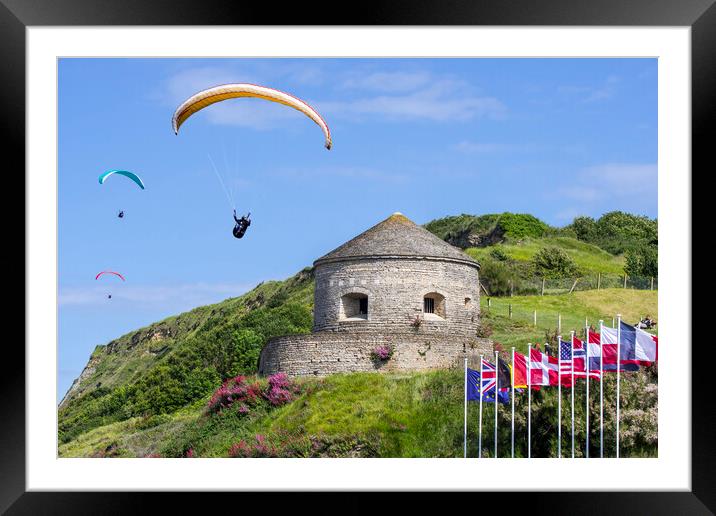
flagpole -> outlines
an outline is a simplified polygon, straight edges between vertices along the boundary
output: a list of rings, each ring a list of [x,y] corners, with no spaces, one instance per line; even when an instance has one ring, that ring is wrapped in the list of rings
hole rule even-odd
[[[600,351],[600,458],[603,458],[603,442],[604,444],[603,433],[604,428],[603,421],[603,388],[604,380],[603,357],[603,345],[602,341],[603,335],[603,320],[599,320],[600,332],[600,343],[599,347]]]
[[[620,454],[620,381],[621,359],[620,351],[621,331],[621,314],[617,314],[617,386],[616,423],[616,458],[619,458]]]
[[[526,361],[526,369],[528,381],[528,458],[531,458],[531,343],[528,343],[528,347]]]
[[[467,458],[467,407],[468,403],[467,398],[468,398],[467,391],[467,370],[468,360],[467,355],[464,360],[464,458]]]
[[[571,332],[571,397],[571,434],[572,454],[572,458],[576,457],[575,456],[575,437],[574,432],[575,428],[574,407],[574,393],[575,389],[574,368],[574,344],[575,332],[573,329]]]
[[[478,458],[481,458],[482,428],[482,416],[483,380],[483,354],[480,354],[480,372],[479,407],[479,439]]]
[[[561,349],[562,343],[561,334],[558,337],[558,357],[559,355],[558,364],[558,429],[558,458],[561,458],[561,403],[562,399],[561,382]]]
[[[514,458],[514,426],[515,406],[514,402],[515,398],[515,380],[514,382],[515,374],[515,347],[512,347],[512,354],[511,389],[511,412],[511,457]]]
[[[498,356],[499,352],[495,350],[495,378],[496,382],[495,387],[495,410],[494,437],[494,458],[497,458],[497,451],[498,433],[497,429],[498,423],[498,404],[499,382],[499,360]]]
[[[590,420],[589,422],[590,402],[590,395],[589,397],[590,389],[590,372],[589,349],[590,349],[589,342],[589,330],[588,321],[585,319],[585,331],[586,347],[585,351],[586,357],[585,369],[586,379],[586,401],[585,405],[586,413],[586,458],[589,458]]]

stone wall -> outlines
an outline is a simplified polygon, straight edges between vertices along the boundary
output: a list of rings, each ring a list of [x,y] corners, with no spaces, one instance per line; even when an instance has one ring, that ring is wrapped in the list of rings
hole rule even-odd
[[[259,374],[266,375],[283,372],[291,376],[323,376],[338,373],[369,371],[419,370],[446,368],[457,366],[462,367],[464,356],[470,357],[470,363],[476,363],[476,358],[479,353],[492,354],[492,343],[489,339],[469,338],[446,340],[425,332],[421,329],[412,332],[396,334],[375,333],[319,332],[307,335],[285,336],[271,339],[262,351],[259,366]],[[375,362],[370,358],[371,353],[378,345],[392,344],[395,350],[394,355],[384,363]]]
[[[474,337],[479,323],[479,299],[478,264],[437,258],[363,257],[359,259],[353,259],[317,264],[315,270],[314,319],[313,332],[326,331],[352,333],[410,333],[412,320],[423,313],[423,297],[430,293],[437,293],[445,297],[445,318],[427,315],[419,331],[436,337],[465,338]],[[356,318],[346,319],[342,317],[341,304],[342,297],[349,294],[364,294],[368,296],[368,315],[364,320]]]

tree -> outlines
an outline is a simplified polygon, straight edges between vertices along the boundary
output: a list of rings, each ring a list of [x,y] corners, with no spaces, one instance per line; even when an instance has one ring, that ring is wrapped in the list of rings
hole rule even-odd
[[[658,276],[658,253],[652,246],[646,245],[642,245],[638,247],[627,251],[624,269],[625,273],[631,276],[640,276],[653,277]]]
[[[570,227],[574,232],[577,239],[587,242],[594,242],[597,235],[597,226],[595,220],[591,217],[581,216],[574,219]]]
[[[578,269],[575,263],[567,253],[563,250],[553,246],[541,248],[533,258],[532,262],[537,275],[550,278],[558,278],[572,276],[578,274]]]

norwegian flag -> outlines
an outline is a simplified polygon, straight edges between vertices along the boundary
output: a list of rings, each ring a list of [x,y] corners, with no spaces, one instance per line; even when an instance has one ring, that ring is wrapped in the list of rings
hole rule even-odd
[[[532,386],[553,385],[558,385],[558,363],[557,358],[548,356],[535,349],[530,349],[530,382]]]
[[[496,383],[496,367],[488,361],[483,358],[481,366],[482,386],[482,392],[486,394],[495,389]]]

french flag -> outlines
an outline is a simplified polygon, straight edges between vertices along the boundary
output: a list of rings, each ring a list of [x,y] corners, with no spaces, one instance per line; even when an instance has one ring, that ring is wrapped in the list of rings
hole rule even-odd
[[[603,357],[603,366],[605,372],[617,372],[617,355],[618,329],[602,326],[600,337],[600,345],[602,349]],[[626,337],[622,331],[620,349],[621,360],[619,370],[626,372],[639,370],[639,363],[631,360],[624,360],[629,352],[628,347],[625,355],[624,337]],[[599,364],[597,356],[597,366]]]
[[[625,323],[621,321],[621,339],[620,358],[622,364],[650,365],[652,363],[657,361],[658,353],[658,338],[645,331]]]

